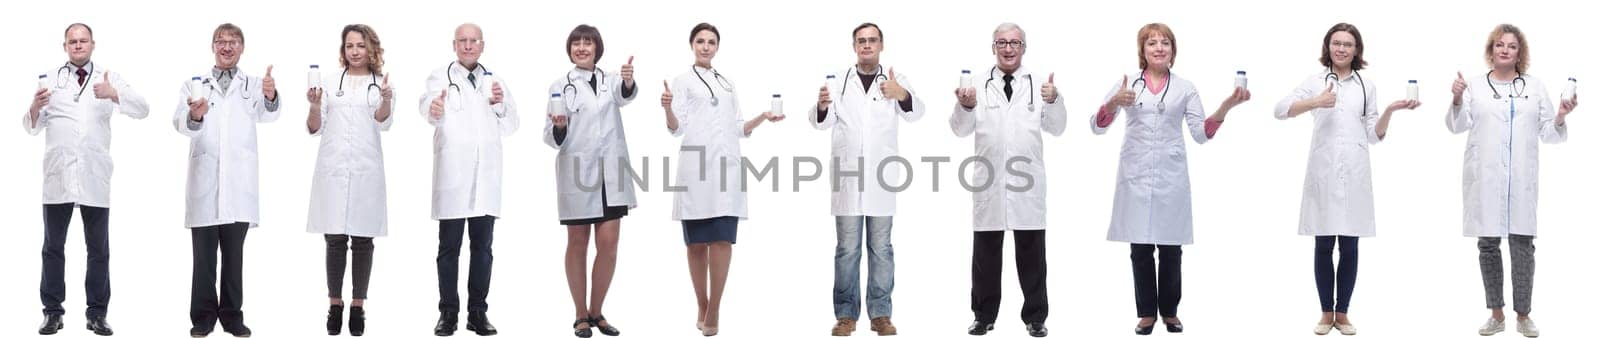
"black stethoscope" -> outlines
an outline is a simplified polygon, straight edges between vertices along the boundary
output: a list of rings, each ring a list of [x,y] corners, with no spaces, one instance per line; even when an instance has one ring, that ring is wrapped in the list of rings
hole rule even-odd
[[[1143,108],[1143,102],[1139,102],[1138,100],[1146,90],[1147,83],[1146,76],[1146,72],[1141,71],[1141,76],[1137,79],[1129,86],[1137,91],[1135,102],[1136,101],[1135,107]],[[1159,113],[1165,110],[1165,97],[1170,89],[1171,79],[1170,71],[1167,75],[1161,94],[1160,98],[1156,107],[1158,113]]]
[[[718,106],[720,102],[719,98],[715,95],[715,92],[711,86],[694,66],[690,66],[692,71],[706,87],[711,96],[710,102],[713,107]],[[712,72],[714,78],[722,88],[731,93],[733,90],[732,85],[726,81],[724,77],[721,76],[719,72],[713,69],[707,69]]]
[[[81,97],[85,90],[86,89],[91,86],[94,69],[94,65],[91,61],[90,63],[86,63],[87,73],[85,80],[78,93],[74,96],[73,101],[75,103],[80,102]],[[72,75],[67,72],[71,69],[70,62],[58,68],[57,87],[60,88],[65,88],[68,75]]]
[[[1525,92],[1527,84],[1521,73],[1517,73],[1517,76],[1512,80],[1507,92],[1511,98],[1526,98]],[[1502,95],[1498,92],[1490,78],[1492,71],[1485,74],[1485,80],[1489,87],[1494,92],[1493,99],[1502,99]]]
[[[380,92],[378,96],[381,100],[381,88],[378,84],[375,72],[370,75],[372,82],[367,86],[366,93],[366,101],[369,107],[378,105],[379,103],[372,100],[373,96],[373,90],[376,89]],[[345,82],[345,78],[348,72],[348,67],[341,74],[338,90],[336,92],[336,97],[343,97],[345,93],[343,89],[343,83]]]
[[[876,83],[883,83],[887,81],[888,77],[883,73],[883,69],[881,65],[878,65],[874,78]],[[843,82],[843,88],[840,93],[843,95],[847,92],[849,82],[847,78]],[[865,75],[858,72],[856,68],[853,68],[846,72],[861,75]],[[872,98],[875,101],[881,100],[882,96],[880,92],[880,95]],[[867,89],[867,93],[870,93],[870,89]],[[862,85],[866,87],[866,84]]]
[[[1030,112],[1034,111],[1035,105],[1033,94],[1034,88],[1034,82],[1030,73],[1023,76],[1028,79],[1029,85],[1028,87],[1029,91],[1028,97],[1029,101],[1027,108]],[[986,89],[993,88],[992,81],[995,79],[994,74],[997,69],[997,66],[991,68],[990,76],[988,80],[986,80],[985,85]]]
[[[453,80],[453,78],[450,74],[450,70],[459,62],[451,62],[447,67],[446,74],[447,82],[448,80],[447,88],[454,89],[459,95],[461,92],[461,88]],[[479,63],[478,67],[483,69],[485,76],[492,76],[493,72],[488,70],[483,64]],[[470,75],[472,70],[467,70]],[[476,88],[476,83],[471,84]]]
[[[569,69],[566,79],[566,83],[563,87],[561,93],[565,107],[570,112],[578,112],[582,105],[578,105],[575,99],[578,93],[578,88],[573,81],[572,73]],[[608,88],[605,84],[605,80],[606,76],[603,70],[596,67],[594,72],[597,84],[593,90],[597,96],[601,92],[606,92]]]
[[[1367,116],[1368,114],[1367,108],[1369,100],[1365,92],[1366,89],[1363,77],[1359,73],[1359,71],[1352,70],[1353,75],[1358,81],[1362,89],[1361,95],[1363,99],[1362,110],[1362,116]],[[1336,85],[1339,80],[1335,72],[1330,69],[1323,79],[1326,81]]]

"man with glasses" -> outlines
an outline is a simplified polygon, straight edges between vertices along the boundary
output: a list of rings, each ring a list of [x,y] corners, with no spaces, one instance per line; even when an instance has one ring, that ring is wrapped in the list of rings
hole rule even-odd
[[[439,245],[436,261],[440,299],[438,308],[441,313],[434,330],[436,336],[453,336],[457,326],[460,303],[458,289],[459,258],[464,230],[471,241],[468,286],[468,322],[465,328],[481,336],[496,335],[497,331],[485,315],[493,260],[492,249],[494,225],[501,208],[502,140],[520,127],[515,103],[504,83],[478,61],[485,46],[480,26],[468,23],[455,29],[453,44],[457,60],[432,72],[419,102],[424,119],[434,127],[434,167],[431,218],[439,222]]]
[[[208,336],[220,320],[224,331],[237,337],[249,337],[252,331],[242,322],[242,280],[243,246],[248,229],[259,226],[259,192],[256,124],[275,121],[279,116],[278,94],[269,64],[263,77],[248,76],[237,67],[245,47],[245,39],[241,29],[229,22],[214,29],[212,45],[216,65],[201,77],[200,93],[192,93],[188,83],[180,89],[180,102],[173,117],[174,129],[191,140],[187,185],[185,225],[191,230],[193,262],[190,314],[192,324],[191,337]],[[220,302],[217,287],[218,255],[221,251]]]
[[[116,111],[138,120],[148,116],[149,108],[144,98],[133,91],[121,76],[90,62],[95,46],[92,29],[87,24],[75,23],[66,28],[62,46],[68,57],[68,62],[42,75],[31,106],[24,118],[24,127],[31,136],[46,130],[43,190],[44,238],[40,292],[45,318],[38,331],[42,335],[55,334],[64,327],[62,320],[66,288],[64,281],[65,259],[64,247],[74,208],[81,214],[85,245],[88,252],[85,278],[86,328],[101,337],[112,335],[112,330],[105,318],[110,297],[108,222],[112,160],[110,155],[111,119]]]
[[[868,269],[866,306],[871,320],[870,329],[882,336],[896,335],[897,331],[891,321],[894,266],[891,232],[896,206],[895,191],[904,189],[891,187],[902,184],[898,170],[881,164],[898,155],[898,125],[900,121],[915,122],[924,114],[923,102],[914,95],[905,76],[880,65],[883,34],[876,24],[864,23],[853,29],[852,44],[858,60],[854,66],[830,77],[819,91],[819,99],[810,111],[810,122],[819,130],[832,129],[832,156],[836,163],[833,178],[832,207],[837,237],[834,262],[833,306],[836,322],[830,333],[834,336],[849,336],[855,331],[860,309],[860,263],[864,241],[868,257]]]
[[[982,336],[993,329],[1000,305],[1002,261],[1005,230],[1011,230],[1015,239],[1016,263],[1024,300],[1021,317],[1031,337],[1045,337],[1048,332],[1044,324],[1049,311],[1046,288],[1045,179],[1041,130],[1059,137],[1065,128],[1066,112],[1057,95],[1052,74],[1041,82],[1020,64],[1026,49],[1025,32],[1014,23],[1004,23],[994,31],[993,52],[998,63],[987,71],[987,79],[980,77],[973,80],[972,87],[956,88],[957,103],[949,121],[953,131],[959,138],[975,134],[975,158],[962,163],[963,168],[971,165],[975,173],[970,183],[963,177],[963,186],[972,191],[974,200],[971,305],[975,318],[967,333]]]

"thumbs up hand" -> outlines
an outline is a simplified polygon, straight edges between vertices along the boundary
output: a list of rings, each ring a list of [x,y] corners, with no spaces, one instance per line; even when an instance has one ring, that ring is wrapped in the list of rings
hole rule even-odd
[[[430,117],[434,120],[439,120],[441,119],[445,109],[447,89],[441,90],[440,95],[432,101],[429,110]]]
[[[624,83],[624,88],[631,88],[635,86],[634,75],[634,68],[632,64],[634,57],[630,56],[627,62],[621,68],[620,74],[622,79]]]
[[[1041,96],[1045,102],[1051,104],[1055,103],[1058,95],[1056,86],[1054,84],[1054,73],[1050,73],[1047,80],[1041,89]]]
[[[1335,87],[1331,84],[1329,84],[1322,93],[1312,99],[1312,106],[1318,108],[1330,108],[1334,107],[1337,101],[1337,98],[1333,91]]]
[[[119,93],[109,81],[111,73],[107,69],[102,75],[102,81],[98,82],[93,85],[94,95],[96,99],[108,99],[116,103],[120,103]]]
[[[1108,103],[1112,104],[1116,106],[1127,107],[1134,105],[1138,94],[1131,90],[1128,84],[1129,82],[1128,77],[1125,75],[1119,90]]]
[[[673,96],[671,91],[666,80],[663,80],[663,90],[662,95],[660,100],[663,108],[670,112],[673,100]]]
[[[1465,91],[1467,87],[1467,83],[1465,80],[1463,75],[1458,71],[1458,77],[1453,83],[1452,87],[1453,101],[1459,104]]]
[[[887,80],[880,84],[880,88],[885,98],[895,101],[903,101],[909,98],[909,94],[907,90],[897,82],[896,76],[893,68],[889,68],[887,76]]]
[[[272,75],[273,66],[269,65],[262,80],[262,93],[264,97],[268,99],[268,101],[276,101],[277,95],[275,80]]]
[[[388,73],[383,74],[383,79],[381,83],[380,90],[381,96],[385,103],[389,102],[393,96],[393,89],[390,83],[390,77]]]

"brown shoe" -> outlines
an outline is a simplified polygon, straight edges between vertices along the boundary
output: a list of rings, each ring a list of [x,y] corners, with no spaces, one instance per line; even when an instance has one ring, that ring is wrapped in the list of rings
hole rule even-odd
[[[886,317],[879,317],[871,319],[871,330],[877,332],[879,336],[892,336],[897,334],[897,330],[891,321],[889,317],[885,316]]]
[[[831,332],[832,336],[850,336],[856,329],[856,320],[847,318],[839,318],[836,323]]]

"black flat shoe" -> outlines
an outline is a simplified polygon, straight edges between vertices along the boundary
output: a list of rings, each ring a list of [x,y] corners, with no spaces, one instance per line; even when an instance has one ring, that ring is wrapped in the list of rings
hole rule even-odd
[[[588,338],[592,337],[592,324],[583,328],[578,328],[579,324],[580,325],[590,324],[590,319],[586,318],[578,319],[572,324],[574,331],[574,336],[582,338]]]
[[[608,336],[616,336],[620,335],[620,331],[615,327],[609,324],[609,322],[603,325],[599,322],[607,320],[602,314],[601,316],[594,317],[589,319],[590,326],[598,330],[602,334]]]
[[[1148,335],[1152,334],[1155,325],[1153,324],[1149,326],[1137,326],[1134,330],[1135,335]]]
[[[1046,337],[1048,334],[1048,330],[1042,322],[1037,322],[1035,323],[1027,323],[1026,326],[1028,332],[1031,337]]]
[[[1162,323],[1166,326],[1166,331],[1170,333],[1182,333],[1184,330],[1182,322],[1176,323],[1164,322]]]
[[[344,306],[341,304],[337,305],[330,305],[327,314],[325,327],[329,336],[336,336],[340,334],[343,324],[343,312]]]
[[[485,312],[469,312],[468,322],[466,326],[466,329],[475,333],[480,336],[492,336],[498,333],[497,329],[489,322]]]
[[[99,336],[109,336],[113,335],[113,330],[103,317],[91,317],[87,319],[86,328],[90,331]]]
[[[189,331],[191,338],[203,338],[209,336],[213,332],[214,328],[209,327],[205,328],[197,327],[193,327]]]
[[[252,336],[252,331],[248,327],[241,323],[230,325],[224,325],[224,332],[232,335],[237,338],[247,338]]]
[[[350,308],[349,329],[350,335],[359,337],[364,335],[365,325],[365,312],[363,307],[359,306],[354,306]]]
[[[434,334],[441,337],[454,335],[457,328],[458,320],[458,313],[452,312],[441,312],[439,319],[438,319],[434,328]]]
[[[994,323],[985,323],[978,321],[974,321],[969,327],[967,331],[969,335],[978,336],[986,335],[990,331],[994,329]]]
[[[43,335],[54,335],[64,328],[64,325],[62,321],[62,315],[56,314],[51,315],[46,315],[38,330],[38,334]]]

